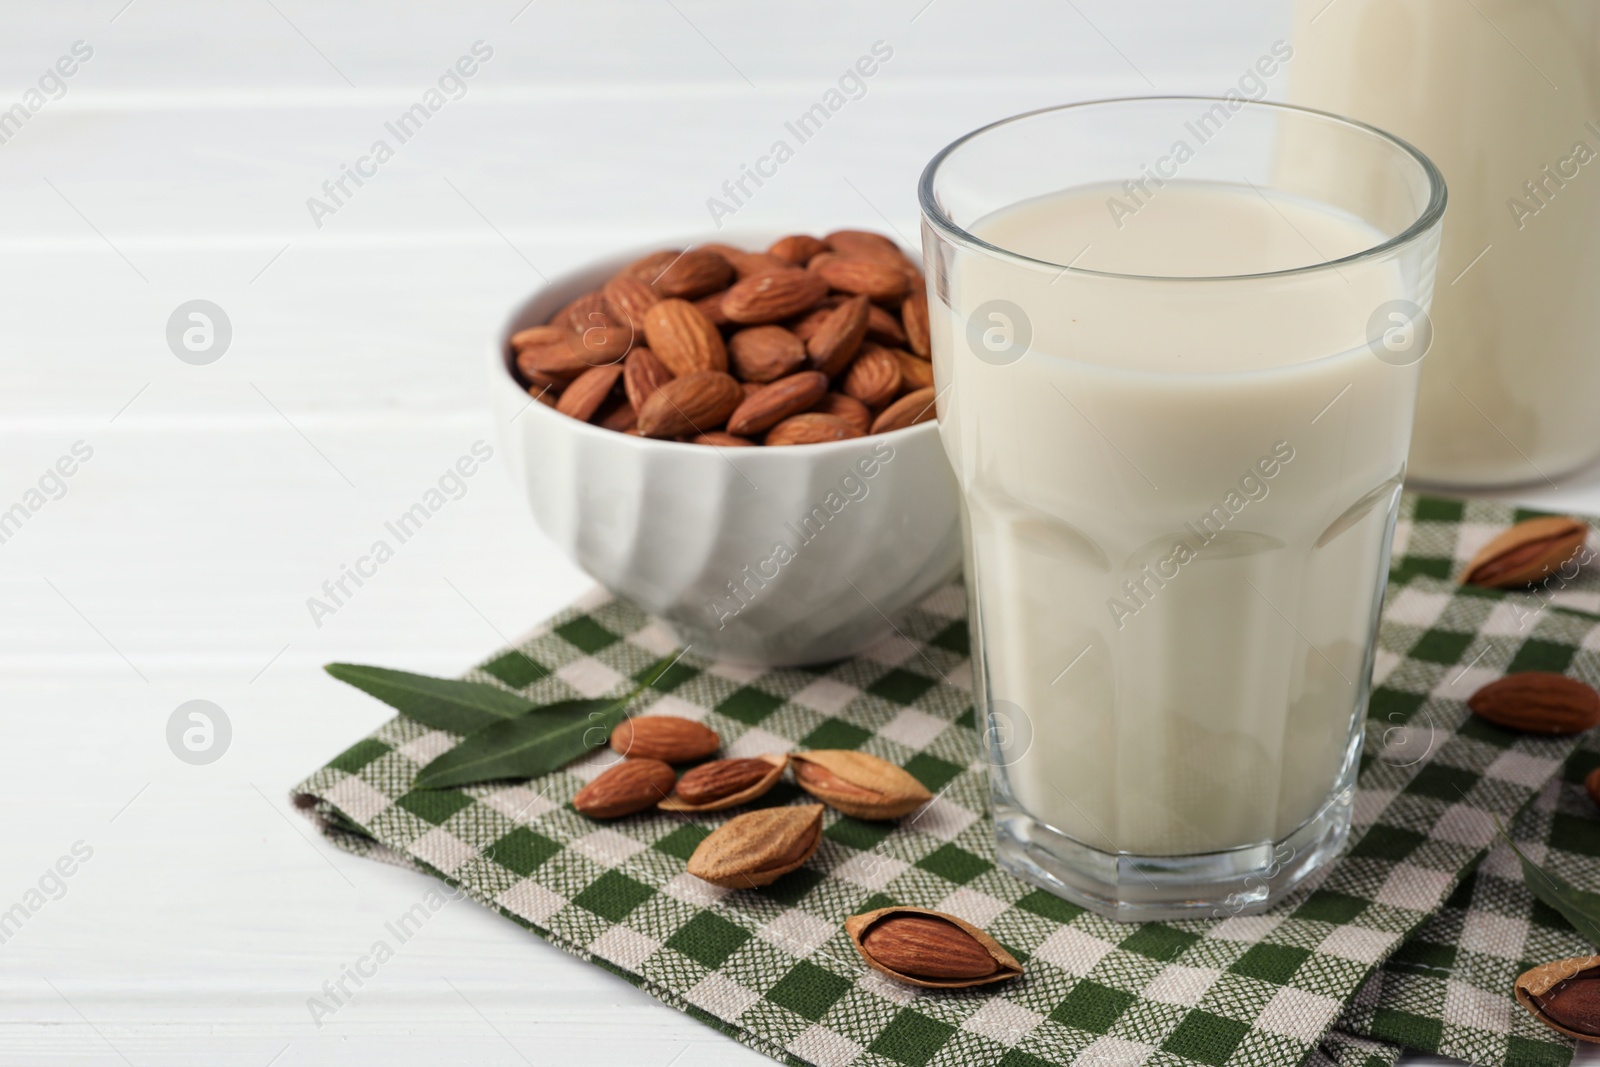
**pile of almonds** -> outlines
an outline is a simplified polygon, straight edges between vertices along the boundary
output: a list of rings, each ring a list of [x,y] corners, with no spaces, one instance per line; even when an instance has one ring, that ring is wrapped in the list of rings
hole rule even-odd
[[[654,253],[625,266],[599,290],[575,298],[543,325],[520,330],[510,338],[516,373],[533,397],[574,418],[633,435],[721,446],[794,445],[841,440],[900,429],[934,417],[927,300],[922,273],[889,237],[865,231],[841,230],[823,237],[787,235],[764,252],[749,252],[720,243]]]
[[[678,776],[672,765],[704,760],[720,749],[720,737],[700,722],[664,715],[629,718],[612,731],[609,746],[624,757],[584,786],[571,801],[576,811],[597,819],[617,818],[650,809],[689,813],[718,811],[755,800],[771,790],[789,769],[799,787],[823,803],[762,808],[734,816],[702,840],[688,861],[687,872],[712,884],[736,890],[764,886],[803,866],[820,846],[824,804],[855,818],[885,820],[907,815],[933,798],[926,788],[905,770],[877,757],[853,750],[823,750],[708,760]],[[952,915],[918,908],[893,907],[853,916],[845,922],[846,933],[869,966],[898,980],[925,988],[963,989],[1017,977],[1023,970],[1016,959],[983,931]]]

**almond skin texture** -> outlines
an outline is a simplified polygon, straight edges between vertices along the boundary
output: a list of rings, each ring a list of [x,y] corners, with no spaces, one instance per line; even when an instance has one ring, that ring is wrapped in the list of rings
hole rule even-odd
[[[823,809],[820,804],[755,810],[732,818],[702,840],[688,861],[687,872],[715,885],[736,889],[752,888],[767,885],[804,864],[820,843]]]
[[[620,361],[632,346],[637,333],[632,326],[598,325],[581,330],[575,330],[568,334],[567,342],[578,359],[588,366],[608,365]]]
[[[778,380],[767,385],[745,399],[728,419],[728,432],[738,435],[752,435],[766,431],[788,417],[807,411],[827,392],[828,379],[817,371],[803,371]]]
[[[908,346],[908,337],[899,320],[892,313],[872,303],[868,308],[867,339],[891,347],[902,348]]]
[[[1600,955],[1555,961],[1533,968],[1517,978],[1514,987],[1515,999],[1541,1023],[1570,1037],[1589,1042],[1600,1042]]]
[[[708,433],[697,435],[689,439],[688,443],[721,447],[751,447],[755,445],[751,440],[722,431],[713,431]]]
[[[856,296],[840,305],[821,320],[805,346],[812,368],[832,377],[842,371],[859,349],[866,335],[868,319],[868,299],[864,296]]]
[[[931,359],[931,351],[928,303],[926,289],[919,289],[908,296],[900,308],[902,321],[911,351],[917,356],[925,360]]]
[[[672,374],[648,348],[636,347],[626,357],[623,379],[625,394],[637,413],[654,393],[673,378]]]
[[[721,810],[754,800],[768,792],[780,779],[787,764],[787,757],[780,754],[747,759],[727,759],[711,761],[686,772],[673,794],[661,802],[662,810],[681,812],[704,812]]]
[[[613,819],[636,813],[656,805],[672,792],[677,775],[667,763],[653,759],[630,759],[614,764],[586,785],[573,797],[572,805],[581,813],[596,819]]]
[[[898,245],[891,239],[881,234],[869,231],[847,229],[831,232],[822,239],[829,250],[843,255],[896,260],[903,257]]]
[[[875,434],[890,432],[936,418],[935,391],[932,386],[907,393],[882,411],[874,421],[870,431]]]
[[[744,394],[738,382],[729,375],[715,371],[701,371],[673,379],[655,392],[639,411],[637,428],[643,436],[659,438],[701,434],[721,428],[742,401]]]
[[[878,408],[887,404],[899,394],[902,380],[899,365],[892,351],[876,344],[864,344],[844,374],[840,388],[843,393],[860,401],[870,408]]]
[[[781,238],[768,249],[768,253],[797,266],[803,266],[813,256],[825,250],[827,246],[819,239],[806,235],[797,234]]]
[[[883,260],[824,253],[813,258],[807,265],[807,270],[815,272],[825,280],[829,287],[853,294],[865,295],[877,303],[897,300],[905,295],[908,289],[908,280],[904,271],[897,265]]]
[[[726,348],[719,330],[695,305],[680,299],[665,299],[655,305],[645,314],[644,328],[649,347],[660,361],[676,378],[699,371],[725,371],[727,367]]]
[[[1600,723],[1600,693],[1584,683],[1558,673],[1530,671],[1508,675],[1479,689],[1466,701],[1470,710],[1480,717],[1510,730],[1547,735],[1570,735],[1585,731]]]
[[[768,447],[812,444],[851,439],[864,435],[852,425],[836,416],[811,412],[804,412],[790,417],[777,424],[767,434],[764,442]]]
[[[603,294],[599,291],[592,291],[576,298],[560,309],[551,319],[549,324],[579,330],[584,330],[594,326],[614,325],[606,312]]]
[[[934,386],[934,376],[931,362],[895,348],[893,352],[901,373],[901,387],[909,392]]]
[[[775,323],[807,311],[818,303],[827,293],[828,283],[819,275],[808,270],[791,268],[745,278],[730,287],[721,300],[723,312],[733,322],[747,324]]]
[[[840,393],[829,392],[811,409],[815,413],[832,415],[843,420],[864,435],[869,432],[872,421],[872,415],[869,409],[858,400]]]
[[[513,350],[519,350],[526,347],[548,344],[565,341],[566,330],[558,326],[542,325],[520,330],[511,336],[510,343]]]
[[[850,917],[845,924],[846,932],[863,959],[874,969],[904,983],[926,988],[956,989],[989,984],[1018,977],[1022,972],[1021,963],[982,930],[952,915],[913,907],[890,907]]]
[[[564,339],[554,343],[535,344],[525,346],[516,352],[516,364],[519,371],[531,380],[539,373],[561,381],[570,381],[591,366],[578,356]]]
[[[731,364],[734,370],[745,382],[766,383],[791,374],[806,362],[806,347],[799,337],[783,327],[776,325],[762,325],[739,330],[730,337],[728,343]]]
[[[611,392],[623,370],[620,365],[613,365],[592,367],[575,379],[558,400],[556,410],[581,421],[589,422]]]
[[[714,251],[695,249],[686,252],[664,268],[658,277],[652,279],[654,286],[663,297],[691,300],[726,287],[734,279],[734,267],[723,256]]]
[[[732,261],[739,279],[751,278],[776,271],[795,269],[795,265],[783,258],[767,253],[754,253],[744,252]]]
[[[611,748],[628,759],[658,760],[667,763],[680,763],[701,759],[714,753],[720,745],[720,738],[715,732],[695,721],[673,716],[644,716],[626,719],[612,731],[609,743]]]
[[[617,323],[642,332],[644,314],[663,297],[654,286],[642,279],[622,272],[607,282],[602,291],[607,311],[611,319]]]
[[[1468,565],[1461,579],[1462,583],[1495,588],[1516,588],[1538,581],[1570,562],[1586,545],[1588,525],[1576,519],[1558,516],[1544,516],[1523,521],[1500,534],[1480,550]]]
[[[667,249],[651,253],[627,265],[620,273],[632,275],[654,285],[661,274],[683,254],[680,249]]]
[[[933,798],[930,792],[915,778],[903,769],[876,756],[852,750],[816,750],[792,755],[791,762],[797,784],[808,793],[845,814],[864,819],[894,819],[909,813]]]

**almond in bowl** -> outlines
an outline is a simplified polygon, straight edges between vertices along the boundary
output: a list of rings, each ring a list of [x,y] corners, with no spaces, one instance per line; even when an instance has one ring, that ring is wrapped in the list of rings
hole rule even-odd
[[[731,243],[726,235],[610,258],[556,279],[516,310],[492,351],[491,389],[506,456],[544,534],[605,587],[666,621],[696,654],[771,666],[817,663],[852,655],[893,632],[890,619],[945,584],[959,570],[960,542],[956,491],[937,433],[924,282],[919,268],[891,239],[862,231],[841,230],[821,236],[789,234]]]

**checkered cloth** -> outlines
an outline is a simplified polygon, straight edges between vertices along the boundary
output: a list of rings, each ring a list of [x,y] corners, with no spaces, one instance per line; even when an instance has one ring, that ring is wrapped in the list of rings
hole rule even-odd
[[[1009,877],[995,867],[986,775],[973,720],[964,597],[957,586],[943,590],[897,620],[898,634],[851,661],[810,669],[762,670],[685,658],[639,699],[638,710],[697,718],[719,731],[731,756],[806,748],[861,748],[903,766],[937,794],[922,811],[895,824],[866,823],[829,811],[820,850],[806,867],[759,891],[715,889],[684,872],[693,847],[724,817],[648,814],[600,825],[572,811],[569,798],[607,764],[602,752],[534,782],[411,792],[416,771],[460,739],[395,717],[296,788],[296,799],[343,848],[426,870],[573,953],[598,963],[706,1023],[781,1061],[819,1066],[1135,1064],[1279,1065],[1325,1058],[1337,1063],[1383,1062],[1417,1035],[1388,1028],[1388,1010],[1434,1020],[1453,1037],[1476,1026],[1488,1000],[1452,994],[1475,980],[1460,953],[1441,997],[1394,1000],[1408,955],[1373,977],[1399,945],[1416,946],[1494,837],[1493,817],[1509,823],[1543,790],[1576,748],[1576,740],[1513,735],[1467,715],[1464,697],[1507,670],[1554,669],[1600,683],[1600,620],[1571,609],[1600,607],[1600,594],[1579,583],[1548,594],[1558,607],[1451,585],[1447,575],[1514,516],[1507,507],[1406,498],[1384,616],[1350,850],[1268,916],[1132,925],[1113,923]],[[542,701],[620,692],[675,646],[671,633],[629,604],[596,595],[467,674]],[[911,989],[864,967],[841,930],[846,916],[897,902],[940,909],[980,924],[1026,964],[1018,981],[956,993]],[[1563,1048],[1507,1018],[1501,1028],[1556,1057]],[[800,795],[782,785],[763,802],[786,804]],[[1524,922],[1558,929],[1528,906]],[[1377,1008],[1362,1014],[1375,980]]]

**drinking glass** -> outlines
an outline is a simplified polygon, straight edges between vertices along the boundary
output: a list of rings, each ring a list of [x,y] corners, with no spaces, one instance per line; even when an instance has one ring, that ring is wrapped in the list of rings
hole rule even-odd
[[[1346,838],[1391,539],[1411,431],[1446,196],[1440,172],[1414,147],[1359,121],[1233,95],[1228,98],[1138,98],[1069,105],[1020,115],[971,132],[933,157],[919,186],[940,434],[962,495],[976,696],[990,766],[999,860],[1008,871],[1117,920],[1200,917],[1262,911],[1337,853]]]

